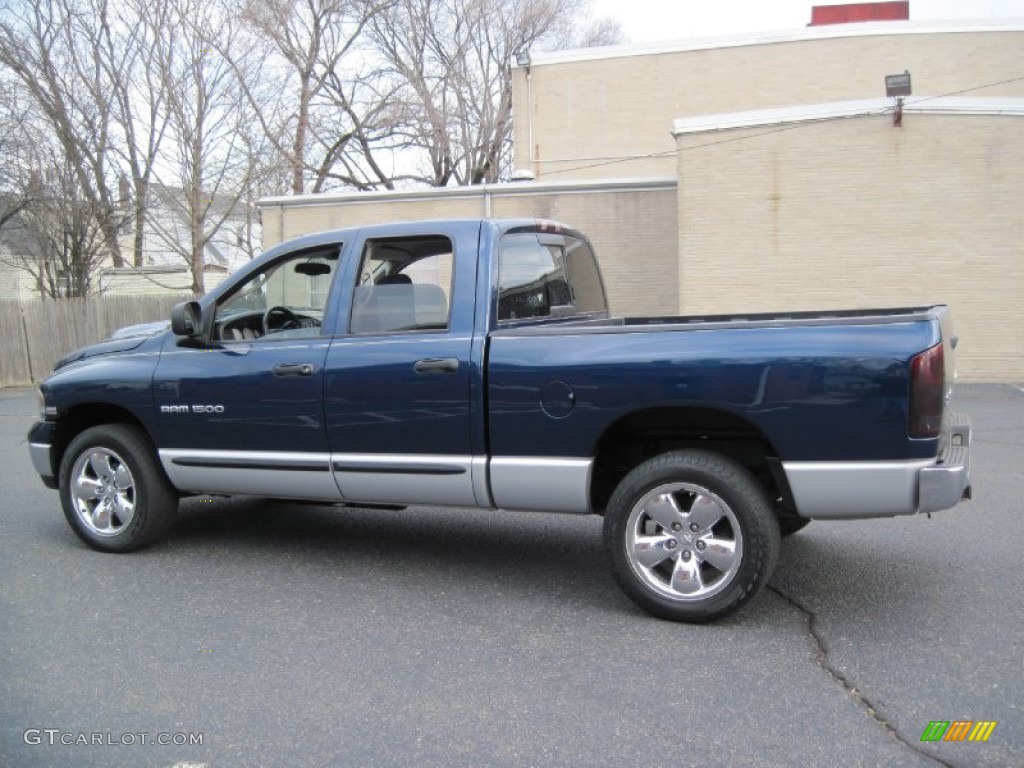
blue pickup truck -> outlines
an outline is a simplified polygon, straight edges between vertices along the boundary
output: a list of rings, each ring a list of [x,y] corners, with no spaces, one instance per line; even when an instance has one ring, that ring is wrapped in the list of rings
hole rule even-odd
[[[767,581],[777,561],[781,539],[815,519],[877,518],[946,509],[969,497],[969,421],[948,410],[954,340],[946,307],[737,316],[609,318],[601,274],[587,238],[570,227],[549,221],[488,219],[391,224],[313,234],[275,246],[200,300],[175,306],[168,329],[110,339],[67,356],[40,388],[42,418],[29,431],[30,456],[45,485],[59,490],[65,516],[77,535],[95,549],[120,553],[149,545],[169,531],[182,495],[241,494],[359,506],[436,505],[603,515],[605,540],[615,578],[629,597],[651,613],[674,620],[708,621],[739,607]]]

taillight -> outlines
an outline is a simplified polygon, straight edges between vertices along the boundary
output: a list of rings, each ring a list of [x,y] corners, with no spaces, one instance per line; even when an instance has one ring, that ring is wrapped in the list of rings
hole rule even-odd
[[[910,372],[909,436],[913,438],[934,438],[939,436],[941,431],[945,390],[945,370],[943,345],[939,343],[911,359]]]

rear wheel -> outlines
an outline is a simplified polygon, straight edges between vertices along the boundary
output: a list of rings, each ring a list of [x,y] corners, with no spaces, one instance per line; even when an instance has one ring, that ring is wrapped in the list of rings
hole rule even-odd
[[[676,621],[706,622],[728,614],[753,596],[771,575],[778,557],[780,532],[764,489],[744,467],[724,456],[709,451],[687,450],[662,454],[639,465],[624,478],[609,501],[604,524],[605,541],[616,579],[627,595],[643,608],[660,617]]]
[[[124,552],[139,549],[153,543],[171,529],[177,508],[177,497],[156,462],[148,440],[139,428],[124,424],[112,424],[89,428],[73,439],[64,454],[60,469],[60,494],[65,516],[75,533],[92,548],[109,552]]]

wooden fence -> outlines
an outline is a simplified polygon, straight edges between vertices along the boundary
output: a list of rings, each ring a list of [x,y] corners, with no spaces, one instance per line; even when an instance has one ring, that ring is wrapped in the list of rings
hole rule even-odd
[[[123,295],[84,299],[69,299],[57,301],[0,301],[0,387],[25,386],[44,379],[52,370],[56,361],[76,348],[102,340],[119,328],[129,325],[169,319],[172,305],[192,297],[186,294],[162,295]]]

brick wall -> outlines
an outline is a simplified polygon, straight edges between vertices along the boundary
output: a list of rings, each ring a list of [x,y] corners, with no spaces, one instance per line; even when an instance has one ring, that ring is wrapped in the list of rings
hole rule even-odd
[[[1024,218],[1019,211],[1024,194],[1024,119],[1007,116],[910,114],[897,129],[888,115],[799,124],[793,130],[766,132],[764,128],[686,134],[679,137],[679,250],[681,283],[680,310],[685,313],[733,312],[898,306],[949,303],[961,338],[958,361],[962,379],[1024,382]],[[731,141],[758,133],[757,139]]]

